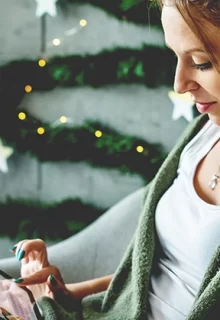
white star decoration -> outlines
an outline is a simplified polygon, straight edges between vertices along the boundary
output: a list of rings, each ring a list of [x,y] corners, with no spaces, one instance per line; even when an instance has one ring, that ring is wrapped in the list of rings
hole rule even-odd
[[[190,93],[180,94],[179,94],[174,91],[169,91],[168,95],[171,101],[173,102],[174,106],[174,107],[172,115],[172,119],[175,120],[179,119],[182,115],[188,122],[191,122],[193,119],[193,107],[195,103],[192,99]]]
[[[46,13],[54,17],[57,15],[57,11],[56,4],[57,0],[35,0],[37,3],[36,15],[37,17],[41,17]]]
[[[0,171],[4,172],[2,173],[7,173],[8,171],[7,158],[11,156],[13,152],[13,149],[9,147],[5,146],[4,147],[0,138]]]

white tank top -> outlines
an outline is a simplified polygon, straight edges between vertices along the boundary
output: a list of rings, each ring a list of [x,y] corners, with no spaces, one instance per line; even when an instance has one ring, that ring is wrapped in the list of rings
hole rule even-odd
[[[220,243],[220,206],[209,204],[202,200],[195,191],[193,183],[193,179],[197,166],[201,160],[209,151],[220,137],[220,127],[211,123],[210,119],[199,133],[185,147],[181,155],[178,170],[178,174],[172,185],[161,198],[158,204],[155,218],[156,230],[158,238],[158,252],[155,259],[151,277],[151,284],[149,294],[149,299],[150,309],[147,318],[149,320],[184,320],[193,304],[194,298],[198,290],[207,267],[215,250]]]

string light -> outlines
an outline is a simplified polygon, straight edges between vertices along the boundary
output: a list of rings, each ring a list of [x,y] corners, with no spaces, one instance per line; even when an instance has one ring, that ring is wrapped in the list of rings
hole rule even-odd
[[[65,116],[61,116],[60,118],[55,121],[51,125],[51,127],[55,127],[61,124],[68,123],[74,123],[73,119]],[[43,127],[39,127],[37,128],[37,132],[39,135],[43,135],[45,133],[45,129]],[[18,117],[21,121],[22,120],[26,119],[26,114],[24,112],[20,112],[18,115]],[[103,132],[99,130],[96,130],[94,134],[97,138],[101,138],[103,134]],[[144,147],[140,145],[139,144],[136,148],[136,151],[139,153],[143,153],[144,151]]]
[[[48,42],[47,47],[48,48],[52,47],[53,46],[59,46],[63,40],[64,37],[75,35],[78,32],[88,24],[87,20],[83,19],[81,19],[78,25],[70,29],[65,31],[63,35],[53,39],[53,40]]]
[[[79,25],[83,27],[87,25],[87,21],[85,19],[81,19],[79,24],[81,24]]]
[[[56,38],[54,40],[53,38],[53,43],[55,46],[59,46],[61,42],[60,39]]]
[[[102,136],[102,132],[99,130],[98,129],[95,133],[95,135],[98,139],[99,138]]]
[[[30,93],[32,90],[32,86],[30,85],[26,85],[25,87],[25,91],[28,93]]]
[[[26,118],[26,114],[24,112],[20,112],[18,115],[18,118],[21,120],[25,120]]]
[[[38,63],[40,67],[44,67],[46,64],[46,60],[42,59],[41,58],[38,62]]]
[[[137,148],[136,149],[138,153],[142,153],[144,150],[145,149],[141,146],[137,146]]]
[[[66,123],[67,121],[67,117],[63,116],[60,117],[60,122],[62,123]]]
[[[41,135],[45,133],[45,129],[43,127],[39,127],[37,130],[37,132],[40,136]]]
[[[74,124],[74,122],[72,118],[64,116],[59,117],[61,118],[55,120],[51,125],[51,127],[56,127],[60,125],[65,123]]]

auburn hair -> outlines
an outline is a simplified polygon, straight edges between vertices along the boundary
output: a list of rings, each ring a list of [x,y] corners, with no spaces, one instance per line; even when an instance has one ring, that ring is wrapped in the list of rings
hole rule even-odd
[[[172,6],[174,5],[178,10],[187,24],[197,37],[202,43],[206,51],[209,56],[211,61],[218,71],[220,72],[220,0],[151,0],[149,1],[157,4],[161,10],[164,5]]]

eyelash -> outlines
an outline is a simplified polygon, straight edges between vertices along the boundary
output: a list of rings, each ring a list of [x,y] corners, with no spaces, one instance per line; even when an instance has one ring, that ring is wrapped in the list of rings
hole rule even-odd
[[[207,62],[209,63],[199,64],[194,64],[191,66],[197,70],[204,71],[208,70],[212,68],[212,66],[211,62]]]
[[[204,71],[208,70],[212,68],[212,63],[210,62],[206,62],[208,63],[201,64],[197,64],[193,63],[192,66],[193,68],[197,70]],[[175,56],[174,54],[175,58],[179,59],[178,58],[176,55]]]

